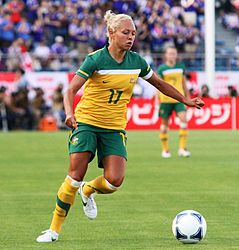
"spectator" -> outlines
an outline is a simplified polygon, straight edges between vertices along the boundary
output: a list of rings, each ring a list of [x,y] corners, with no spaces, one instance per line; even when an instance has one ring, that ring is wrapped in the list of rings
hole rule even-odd
[[[205,84],[201,86],[201,91],[200,96],[203,97],[210,97],[209,92],[209,87]]]
[[[164,0],[159,0],[141,1],[137,0],[131,1],[123,1],[121,0],[112,2],[103,0],[89,1],[85,1],[67,0],[69,1],[55,0],[50,1],[42,0],[11,0],[5,5],[5,9],[0,7],[0,42],[2,53],[8,53],[7,49],[16,39],[15,35],[22,38],[27,42],[27,48],[28,52],[36,52],[38,60],[33,58],[33,63],[38,70],[43,70],[65,68],[69,62],[69,58],[59,61],[55,60],[49,61],[49,49],[54,45],[56,35],[64,38],[64,46],[66,46],[68,54],[75,54],[75,48],[81,56],[74,59],[78,65],[86,54],[103,46],[106,42],[106,37],[102,35],[105,29],[105,25],[102,21],[102,14],[106,8],[113,9],[117,12],[130,12],[136,21],[137,28],[139,33],[138,39],[134,45],[134,50],[145,50],[149,48],[154,52],[159,52],[168,44],[173,44],[182,52],[195,53],[199,43],[204,37],[203,28],[203,0],[197,0],[191,8],[185,10],[180,6],[179,1]],[[47,43],[42,46],[41,42],[44,38]],[[231,19],[225,18],[226,23],[231,23]],[[22,13],[27,17],[27,21],[22,17]],[[189,23],[185,29],[184,22]],[[193,18],[187,18],[193,13]],[[193,22],[187,22],[193,19]],[[53,68],[50,64],[55,65]],[[31,45],[28,41],[32,41]],[[5,68],[9,67],[6,64]]]
[[[239,37],[237,37],[236,41],[235,50],[238,56],[239,54]]]
[[[39,7],[39,1],[37,0],[25,0],[26,7],[28,11],[27,10],[26,17],[28,21],[29,19],[29,22],[34,23],[38,16],[37,15],[37,11]]]
[[[8,49],[8,58],[6,63],[9,71],[14,71],[20,64],[21,47],[21,45],[20,40],[15,40]]]
[[[38,19],[37,18],[31,28],[32,30],[33,46],[33,47],[37,47],[40,42],[44,39],[44,26],[42,20]]]
[[[199,91],[197,83],[194,79],[193,81],[192,75],[189,73],[185,75],[186,79],[186,85],[189,91],[190,96],[191,98],[195,98],[199,96]]]
[[[36,129],[38,129],[39,121],[40,123],[41,118],[43,118],[45,114],[46,114],[49,109],[46,104],[44,97],[44,91],[40,88],[35,88],[35,96],[32,101],[31,103],[33,116],[34,116],[34,122],[33,127]]]
[[[2,131],[7,131],[12,123],[9,119],[9,115],[8,108],[10,106],[10,102],[5,94],[6,88],[3,86],[1,86],[0,89],[0,129],[4,130]]]
[[[10,14],[10,18],[11,22],[14,22],[12,23],[16,24],[20,22],[22,17],[21,15],[23,10],[25,6],[23,1],[19,0],[12,0],[8,2],[5,7],[6,9]]]
[[[56,43],[52,44],[51,48],[51,52],[55,55],[59,56],[63,55],[67,53],[68,49],[64,44],[64,38],[61,36],[56,36],[55,38],[55,42]]]
[[[106,28],[104,23],[103,20],[100,20],[95,23],[92,33],[93,31],[94,45],[93,43],[94,50],[96,50],[103,47],[107,42],[106,36],[101,34],[106,34]]]
[[[185,51],[188,53],[195,53],[200,40],[198,34],[199,36],[199,32],[197,28],[195,28],[191,23],[186,26],[186,38]]]
[[[17,37],[22,38],[24,41],[29,43],[30,45],[30,41],[31,37],[30,34],[31,30],[31,26],[29,22],[27,21],[25,17],[23,17],[20,22],[16,25],[16,29]]]
[[[4,130],[22,129],[26,129],[25,124],[24,126],[27,116],[26,117],[26,112],[23,107],[18,106],[18,102],[20,99],[20,93],[19,91],[13,92],[10,96],[5,93],[6,89],[4,86],[1,86],[0,89],[0,128]]]
[[[140,53],[141,55],[142,56],[143,56],[147,63],[153,68],[154,64],[153,66],[153,60],[150,49],[146,49],[148,50],[144,50]]]
[[[2,50],[0,48],[0,71],[6,71],[7,70],[6,65],[6,59],[3,54]]]
[[[50,54],[50,49],[46,44],[45,40],[42,40],[39,44],[35,49],[34,52],[34,56],[40,61],[42,68],[41,67],[42,71],[44,69],[48,69],[49,60]]]
[[[10,71],[14,71],[18,69],[20,67],[26,68],[27,70],[28,66],[26,65],[26,61],[32,60],[29,57],[30,55],[26,53],[28,49],[28,47],[25,42],[22,38],[17,38],[19,39],[15,40],[9,48],[8,51],[9,57],[8,55],[7,65]]]
[[[2,19],[0,25],[0,34],[1,46],[4,52],[6,52],[8,47],[9,47],[14,40],[15,39],[14,30],[14,25],[12,21],[11,22],[11,18],[10,14],[5,14]]]
[[[142,49],[144,50],[149,49],[150,45],[151,38],[150,35],[150,31],[147,23],[145,22],[141,19],[141,23],[139,24],[137,32],[138,32],[137,40],[136,41],[138,45],[139,46],[137,46],[139,50]]]
[[[78,29],[76,38],[77,40],[78,51],[81,57],[85,57],[86,54],[89,53],[89,45],[90,35],[92,31],[92,30],[87,24],[86,20],[81,20],[80,24]]]
[[[68,49],[64,44],[64,39],[62,36],[58,36],[56,37],[55,38],[55,42],[51,47],[51,56],[49,66],[51,70],[55,70],[57,71],[61,70],[62,66],[63,66],[63,62],[65,62],[65,58],[68,56],[67,53]]]
[[[63,84],[59,84],[55,90],[53,94],[52,101],[53,99],[53,107],[52,105],[53,114],[57,122],[58,129],[59,128],[65,128],[64,122],[65,118],[65,115],[63,103],[63,93],[62,95],[63,88]]]
[[[186,30],[184,25],[183,24],[181,19],[176,19],[174,23],[174,42],[175,46],[177,49],[179,53],[181,53],[185,51],[185,47],[186,39],[185,34]]]
[[[237,91],[235,87],[230,85],[229,87],[228,85],[228,92],[230,97],[237,97],[238,96]]]
[[[24,88],[20,89],[16,90],[18,91],[12,93],[12,103],[11,107],[14,112],[15,117],[14,118],[14,127],[15,129],[19,129],[32,130],[33,128],[34,121],[34,117],[31,109],[29,103],[28,94],[28,90]]]
[[[15,72],[16,72],[15,82],[16,82],[18,88],[21,89],[27,89],[29,85],[29,83],[26,77],[25,72],[22,68],[18,68]]]

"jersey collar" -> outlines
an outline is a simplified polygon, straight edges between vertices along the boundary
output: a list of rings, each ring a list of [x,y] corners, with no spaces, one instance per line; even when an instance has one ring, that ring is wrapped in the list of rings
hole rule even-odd
[[[107,55],[111,61],[118,65],[120,65],[124,63],[125,62],[129,51],[126,51],[124,58],[124,60],[120,63],[117,62],[110,54],[108,50],[108,46],[110,45],[105,45],[104,47],[104,51],[105,50]]]

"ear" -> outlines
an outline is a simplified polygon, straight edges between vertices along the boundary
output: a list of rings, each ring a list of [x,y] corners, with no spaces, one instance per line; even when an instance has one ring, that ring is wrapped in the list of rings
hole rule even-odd
[[[113,31],[110,27],[108,30],[110,36],[112,36],[114,32]]]

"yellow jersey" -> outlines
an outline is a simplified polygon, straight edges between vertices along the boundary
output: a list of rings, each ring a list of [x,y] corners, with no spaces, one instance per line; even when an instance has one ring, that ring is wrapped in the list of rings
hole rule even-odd
[[[157,72],[162,79],[170,84],[176,88],[180,93],[184,95],[183,82],[184,81],[185,69],[184,65],[181,63],[177,63],[172,67],[171,67],[165,64],[160,65],[157,70]],[[163,103],[175,103],[179,101],[167,96],[160,92],[159,97],[160,95],[160,102]]]
[[[124,130],[127,123],[127,105],[129,102],[133,93],[133,89],[138,77],[141,77],[147,80],[152,76],[153,72],[151,68],[141,56],[135,52],[129,51],[126,52],[123,62],[119,63],[114,60],[109,53],[107,46],[89,54],[76,73],[78,75],[86,79],[86,81],[83,95],[75,110],[75,115],[77,122],[81,122],[103,128],[118,130]]]

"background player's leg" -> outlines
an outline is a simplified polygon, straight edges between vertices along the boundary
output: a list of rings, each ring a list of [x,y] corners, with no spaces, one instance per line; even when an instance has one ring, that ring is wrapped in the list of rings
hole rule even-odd
[[[162,150],[162,156],[163,158],[167,158],[171,157],[171,154],[169,152],[168,133],[169,121],[169,117],[165,118],[161,118],[160,135],[161,144]]]
[[[106,194],[115,192],[117,189],[122,183],[125,175],[126,161],[124,157],[114,155],[110,155],[110,156],[105,157],[102,162],[103,162],[104,170],[104,175],[98,177],[91,181],[86,183],[83,190],[84,194],[89,198],[92,193],[96,192],[100,194]]]
[[[178,154],[181,156],[188,157],[190,156],[190,152],[187,149],[187,140],[188,134],[187,125],[186,112],[184,111],[180,112],[178,112],[177,115],[180,121],[179,139],[179,150]]]
[[[83,152],[81,153],[76,153],[70,154],[70,164],[69,168],[68,175],[65,180],[62,184],[57,194],[57,199],[56,206],[51,224],[50,229],[58,233],[60,232],[61,228],[62,225],[69,210],[71,205],[73,205],[75,198],[76,193],[87,170],[88,164],[91,158],[92,154],[91,152]]]

